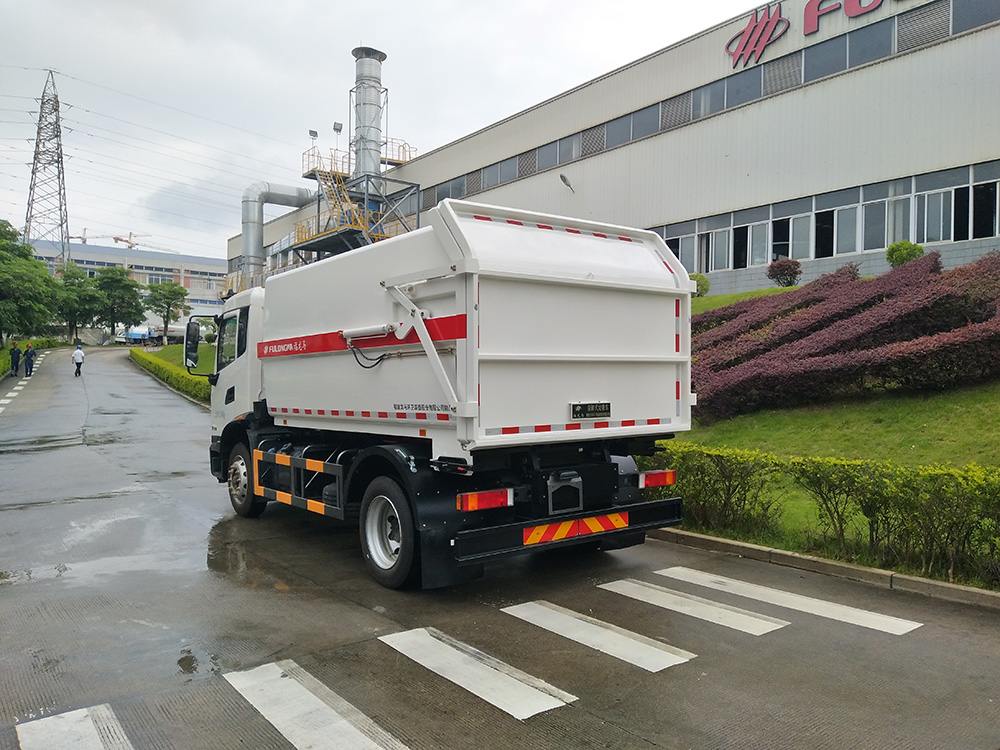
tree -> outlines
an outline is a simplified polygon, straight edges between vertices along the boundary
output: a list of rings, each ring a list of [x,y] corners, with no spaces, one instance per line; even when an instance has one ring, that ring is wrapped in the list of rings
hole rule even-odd
[[[766,273],[767,278],[773,281],[777,285],[783,287],[790,287],[796,285],[802,272],[801,265],[797,259],[783,258],[773,261],[768,267]]]
[[[895,268],[909,261],[923,256],[925,252],[923,246],[914,243],[906,240],[901,240],[894,243],[887,248],[886,255],[887,262],[894,268]]]
[[[0,220],[0,340],[14,333],[31,335],[41,331],[52,322],[57,299],[57,283],[49,274],[47,264],[34,258],[34,250],[31,244],[20,242],[20,233],[6,220]]]
[[[148,297],[145,302],[145,308],[158,316],[163,322],[163,344],[166,345],[169,324],[179,319],[181,315],[190,312],[190,308],[185,301],[188,293],[186,288],[178,283],[173,281],[147,285]]]
[[[102,305],[102,295],[97,286],[96,282],[73,262],[64,265],[61,270],[61,287],[57,307],[57,313],[66,324],[71,342],[77,339],[79,326],[91,326],[98,315]]]
[[[131,278],[127,269],[116,266],[101,268],[96,278],[96,285],[102,296],[96,317],[96,321],[109,328],[113,338],[118,324],[128,327],[140,324],[145,318],[140,284]]]

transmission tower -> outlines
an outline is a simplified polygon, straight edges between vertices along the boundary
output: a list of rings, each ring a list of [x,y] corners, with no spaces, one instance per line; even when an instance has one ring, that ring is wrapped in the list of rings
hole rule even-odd
[[[48,240],[60,248],[60,265],[69,261],[69,236],[58,94],[55,86],[53,73],[50,69],[43,92],[39,113],[25,227],[25,241]]]

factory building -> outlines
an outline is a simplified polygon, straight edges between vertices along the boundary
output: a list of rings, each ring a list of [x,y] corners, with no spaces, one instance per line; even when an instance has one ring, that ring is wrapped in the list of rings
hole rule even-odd
[[[419,213],[450,197],[648,228],[661,234],[689,271],[707,274],[715,294],[772,286],[764,274],[771,260],[790,257],[802,262],[803,283],[852,261],[864,275],[884,272],[886,246],[903,238],[940,252],[946,268],[960,265],[1000,246],[1000,141],[995,132],[1000,115],[1000,6],[996,0],[790,0],[763,5],[415,159],[383,150],[382,177],[393,185],[376,196],[383,212],[354,223],[375,240],[419,225]],[[337,167],[334,156],[313,158],[304,173],[320,182],[317,200],[284,204],[302,206],[263,228],[264,269],[340,251],[328,242],[349,223],[332,203],[358,202],[357,173]],[[230,272],[241,271],[242,240],[230,241]],[[341,197],[321,186],[341,173],[348,191]],[[362,206],[377,205],[367,193]]]

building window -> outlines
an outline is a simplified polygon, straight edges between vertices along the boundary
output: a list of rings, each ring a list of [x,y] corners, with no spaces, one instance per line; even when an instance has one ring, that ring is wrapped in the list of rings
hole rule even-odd
[[[809,82],[846,69],[847,65],[847,35],[842,35],[804,49],[804,81]]]
[[[581,154],[581,134],[577,133],[537,148],[537,170],[539,171],[580,158]]]
[[[436,198],[438,202],[447,198],[459,199],[465,197],[466,193],[466,181],[464,175],[449,181],[438,185],[436,189]]]
[[[483,189],[494,187],[500,184],[514,180],[517,176],[517,157],[512,157],[484,168],[482,172],[482,185]]]
[[[886,201],[874,202],[864,205],[863,222],[863,249],[867,251],[881,249],[887,247],[885,242],[886,234]]]
[[[725,106],[725,80],[720,80],[694,90],[692,94],[692,119],[697,119],[723,110]]]
[[[887,247],[899,241],[910,239],[910,196],[888,200],[887,211]]]
[[[737,269],[753,266],[767,265],[768,261],[768,226],[766,222],[745,226],[736,227],[733,231],[733,267]]]
[[[857,252],[857,207],[841,208],[836,211],[836,255],[845,254]]]
[[[606,123],[605,136],[605,144],[608,149],[654,133],[658,131],[660,118],[659,105],[657,104],[629,114]]]
[[[605,137],[606,147],[611,148],[628,142],[631,138],[631,115],[627,115],[610,121],[606,124]]]
[[[835,216],[833,210],[817,212],[815,215],[816,220],[815,229],[815,257],[820,259],[834,256]]]
[[[953,24],[953,33],[959,33],[1000,20],[1000,4],[993,0],[953,0],[952,4]]]
[[[998,182],[977,185],[973,186],[972,208],[973,222],[973,238],[977,239],[996,236],[998,232]]]
[[[731,76],[726,79],[726,107],[734,107],[762,97],[762,77],[761,68],[756,67]]]
[[[771,226],[772,235],[771,248],[771,261],[790,257],[800,260],[810,258],[810,241],[811,219],[810,215],[803,215],[790,218],[783,218],[772,221]]]
[[[894,19],[890,18],[853,31],[848,34],[848,67],[854,67],[887,57],[892,54],[893,42]]]
[[[563,164],[581,157],[581,133],[576,133],[558,141],[558,163]]]
[[[537,170],[539,171],[553,167],[558,164],[558,149],[559,145],[557,141],[542,146],[537,149]]]
[[[916,196],[917,221],[916,244],[950,241],[952,237],[952,190],[935,192]]]
[[[698,244],[697,271],[702,273],[729,269],[731,267],[729,245],[730,230],[727,228],[698,235]]]

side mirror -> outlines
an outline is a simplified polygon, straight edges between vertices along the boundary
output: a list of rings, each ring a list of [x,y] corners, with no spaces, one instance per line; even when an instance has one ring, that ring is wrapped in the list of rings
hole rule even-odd
[[[200,325],[196,320],[189,320],[186,326],[184,344],[184,353],[185,367],[190,368],[197,367],[199,359]]]

